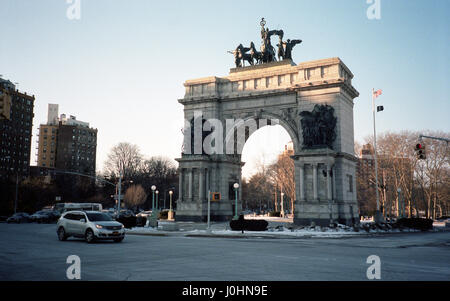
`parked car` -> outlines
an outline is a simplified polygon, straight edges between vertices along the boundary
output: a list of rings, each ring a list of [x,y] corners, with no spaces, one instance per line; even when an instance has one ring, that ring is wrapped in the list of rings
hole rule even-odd
[[[116,214],[113,212],[108,211],[110,210],[104,210],[101,212],[111,217],[111,219],[115,220]]]
[[[146,218],[152,214],[152,211],[150,210],[148,211],[142,211],[137,214],[136,213],[136,217],[146,217]]]
[[[7,219],[7,223],[25,223],[30,221],[30,217],[29,214],[22,212],[18,212],[20,213],[16,213]]]
[[[60,216],[59,212],[46,210],[42,210],[40,211],[39,211],[30,216],[30,220],[31,222],[44,223],[52,223],[57,221]]]
[[[86,242],[91,243],[97,240],[112,240],[115,242],[120,242],[124,239],[125,235],[124,225],[119,222],[115,221],[107,214],[96,211],[70,211],[63,214],[57,223],[57,234],[59,240],[64,241],[69,237],[85,238]]]
[[[38,211],[34,213],[35,214],[30,215],[30,222],[36,222],[40,223],[41,218],[42,220],[43,215],[43,211]]]

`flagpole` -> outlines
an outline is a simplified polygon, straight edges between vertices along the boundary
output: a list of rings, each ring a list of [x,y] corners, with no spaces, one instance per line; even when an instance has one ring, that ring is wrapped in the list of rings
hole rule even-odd
[[[381,217],[380,206],[379,197],[378,186],[379,188],[378,181],[378,172],[377,155],[376,134],[376,117],[375,106],[374,87],[372,90],[372,101],[373,117],[374,137],[374,152],[375,172],[375,179],[376,185],[375,189],[376,193],[376,207],[375,218],[375,222],[381,222]]]

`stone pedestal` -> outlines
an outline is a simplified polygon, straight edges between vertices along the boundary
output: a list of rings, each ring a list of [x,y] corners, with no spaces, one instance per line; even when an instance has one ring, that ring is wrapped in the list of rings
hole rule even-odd
[[[176,221],[188,221],[207,222],[208,196],[208,191],[211,193],[219,192],[222,198],[218,201],[212,201],[210,206],[211,221],[226,221],[230,220],[234,214],[235,198],[235,194],[232,185],[237,182],[241,185],[241,170],[242,164],[239,157],[235,156],[217,155],[210,156],[200,155],[183,155],[182,158],[176,159],[179,163],[179,172],[183,175],[180,180],[182,191],[188,191],[190,194],[181,193],[177,204],[177,208]],[[238,197],[238,211],[242,211],[242,204],[239,192]]]
[[[148,226],[151,227],[156,228],[158,225],[158,221],[157,217],[156,217],[152,215],[153,216],[149,216],[148,221]]]
[[[299,188],[298,194],[300,195],[299,201],[295,202],[294,219],[294,224],[305,225],[310,225],[313,221],[315,225],[327,226],[332,222],[350,225],[359,220],[359,214],[356,199],[356,192],[354,189],[354,184],[356,165],[356,160],[350,156],[344,156],[331,149],[324,147],[325,148],[304,149],[296,155],[292,156],[294,161],[295,172],[301,176],[297,178],[296,184]],[[340,184],[337,190],[336,183]]]

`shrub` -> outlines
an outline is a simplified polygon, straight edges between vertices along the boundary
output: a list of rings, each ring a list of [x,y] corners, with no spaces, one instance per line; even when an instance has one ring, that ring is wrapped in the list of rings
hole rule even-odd
[[[230,221],[230,226],[233,231],[265,231],[267,230],[268,222],[264,220],[245,220],[243,216],[244,215],[241,215],[238,220],[234,220]]]
[[[160,211],[158,215],[158,219],[168,219],[168,210],[162,210],[164,211]]]
[[[131,228],[136,227],[137,221],[137,220],[136,216],[132,215],[120,215],[117,219],[117,221],[123,224],[125,228]]]
[[[281,212],[279,211],[271,211],[270,213],[269,211],[269,216],[272,217],[279,217],[281,216]]]
[[[416,229],[423,231],[431,230],[433,227],[433,221],[432,219],[418,218],[402,218],[397,221],[397,226],[402,227],[404,227]]]
[[[144,227],[146,225],[147,219],[146,217],[142,216],[138,216],[136,219],[136,226],[139,227]]]

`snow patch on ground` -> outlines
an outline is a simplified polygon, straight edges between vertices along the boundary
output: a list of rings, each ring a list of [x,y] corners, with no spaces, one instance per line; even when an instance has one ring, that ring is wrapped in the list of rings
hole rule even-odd
[[[290,224],[279,224],[277,227],[270,224],[266,231],[244,231],[244,235],[250,237],[337,237],[345,237],[365,235],[370,234],[397,233],[420,232],[420,230],[404,228],[402,229],[383,229],[368,227],[364,230],[361,226],[357,232],[353,227],[339,224],[334,228],[317,226],[313,227],[302,227],[290,226]],[[212,229],[206,230],[206,224],[194,224],[190,227],[184,223],[179,223],[180,229],[176,231],[165,231],[164,227],[165,222],[159,222],[158,228],[146,227],[137,227],[130,229],[126,229],[126,232],[132,234],[150,234],[177,233],[183,235],[190,235],[190,234],[206,236],[242,236],[241,231],[234,231],[230,229],[228,223],[212,224]],[[433,231],[439,231],[438,229],[445,229],[445,224],[435,224],[436,228]],[[370,222],[364,223],[367,227]]]
[[[340,237],[365,234],[363,232],[345,231],[347,230],[340,229],[334,230],[336,229],[292,229],[292,230],[285,227],[280,228],[271,228],[266,231],[244,231],[244,234],[251,236],[265,236],[300,237]],[[205,230],[193,230],[188,233],[197,234],[208,234],[225,236],[229,235],[232,236],[241,235],[241,231],[223,230],[213,230],[209,231]]]
[[[125,229],[125,232],[128,233],[157,233],[160,231],[156,228],[148,227],[134,227],[130,229]]]
[[[244,234],[251,236],[279,236],[290,237],[288,236],[297,237],[338,237],[354,235],[360,235],[366,233],[365,231],[359,232],[352,231],[348,229],[340,228],[333,229],[327,228],[322,228],[318,227],[305,229],[289,229],[285,227],[278,227],[274,228],[270,228],[266,231],[244,231]],[[241,231],[233,231],[228,229],[220,230],[205,230],[195,229],[197,230],[183,231],[177,231],[187,235],[191,234],[208,235],[232,236],[241,235]],[[145,234],[162,233],[160,225],[158,229],[150,227],[137,227],[130,229],[126,229],[127,233]]]

